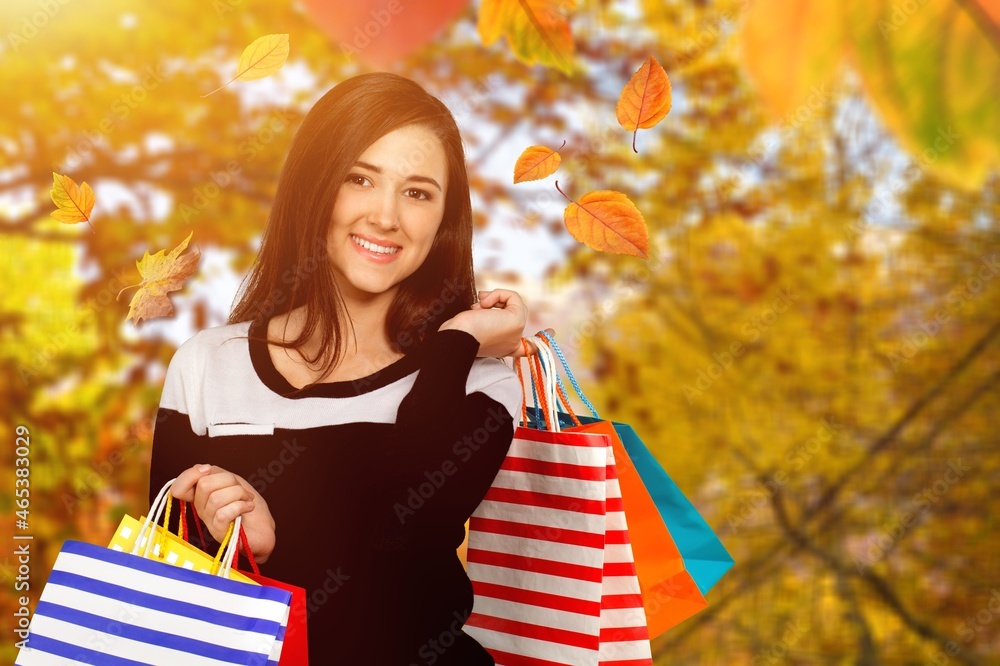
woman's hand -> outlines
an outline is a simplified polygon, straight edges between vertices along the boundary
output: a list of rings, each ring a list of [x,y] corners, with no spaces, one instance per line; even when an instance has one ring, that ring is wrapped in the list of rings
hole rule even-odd
[[[170,491],[175,498],[192,503],[213,537],[221,543],[230,525],[238,515],[242,515],[242,523],[250,549],[259,565],[267,561],[275,546],[275,522],[263,497],[242,477],[216,466],[198,464],[182,472],[172,484]],[[234,534],[232,538],[238,539],[240,535]]]
[[[443,323],[438,330],[455,329],[464,330],[472,335],[480,342],[478,357],[520,357],[526,355],[520,339],[526,336],[530,341],[532,337],[523,335],[527,319],[527,311],[521,298],[517,292],[504,289],[496,289],[491,291],[479,291],[479,303],[474,303],[469,310],[460,313]],[[537,347],[534,342],[528,342],[529,354],[537,354]],[[554,335],[553,329],[544,329]]]

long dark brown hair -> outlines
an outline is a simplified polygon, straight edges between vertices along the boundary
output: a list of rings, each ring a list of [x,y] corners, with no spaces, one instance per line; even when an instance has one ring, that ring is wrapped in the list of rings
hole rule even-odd
[[[322,332],[320,352],[313,358],[304,357],[311,365],[325,357],[320,377],[324,377],[339,363],[345,350],[345,327],[349,325],[327,251],[326,240],[336,196],[352,165],[368,147],[384,135],[402,126],[415,125],[428,129],[440,140],[447,158],[448,173],[443,219],[426,260],[413,274],[403,280],[386,316],[386,333],[396,353],[407,353],[417,347],[446,320],[473,305],[475,292],[472,252],[472,211],[464,149],[459,130],[448,107],[413,81],[395,74],[380,72],[357,75],[340,83],[323,95],[306,115],[293,140],[281,171],[259,253],[241,288],[227,323],[253,322],[264,323],[270,318],[306,304],[307,320],[296,340],[267,342],[283,347],[299,349],[309,340],[318,325]]]

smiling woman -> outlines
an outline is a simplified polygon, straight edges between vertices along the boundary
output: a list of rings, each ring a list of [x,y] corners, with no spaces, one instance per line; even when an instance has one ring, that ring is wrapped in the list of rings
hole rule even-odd
[[[492,656],[462,629],[474,602],[473,588],[456,551],[465,538],[465,523],[486,494],[509,450],[522,401],[518,377],[498,356],[518,356],[527,314],[518,293],[503,289],[476,293],[473,275],[471,200],[461,137],[449,109],[414,82],[392,74],[374,72],[344,81],[321,98],[303,121],[282,170],[260,252],[227,325],[203,330],[179,347],[168,368],[154,433],[149,498],[172,477],[174,497],[192,502],[215,540],[221,539],[233,518],[241,514],[249,545],[265,575],[307,589],[309,654],[315,664],[494,664]],[[460,446],[472,437],[479,446],[472,456]],[[417,511],[409,505],[417,491],[422,501]],[[333,575],[339,581],[333,593],[327,585]]]

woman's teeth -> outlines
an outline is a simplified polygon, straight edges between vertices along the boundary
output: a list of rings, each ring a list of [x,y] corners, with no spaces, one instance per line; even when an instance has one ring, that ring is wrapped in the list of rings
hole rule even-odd
[[[397,247],[389,248],[373,244],[356,236],[351,235],[352,240],[359,245],[375,253],[390,254],[396,253],[400,248]]]

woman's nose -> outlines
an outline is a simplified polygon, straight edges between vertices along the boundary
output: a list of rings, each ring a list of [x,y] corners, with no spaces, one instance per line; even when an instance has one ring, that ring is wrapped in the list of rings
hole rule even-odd
[[[382,196],[376,197],[372,204],[373,208],[370,212],[369,219],[381,228],[392,229],[398,226],[398,218],[397,201],[395,196],[392,192],[386,191]]]

